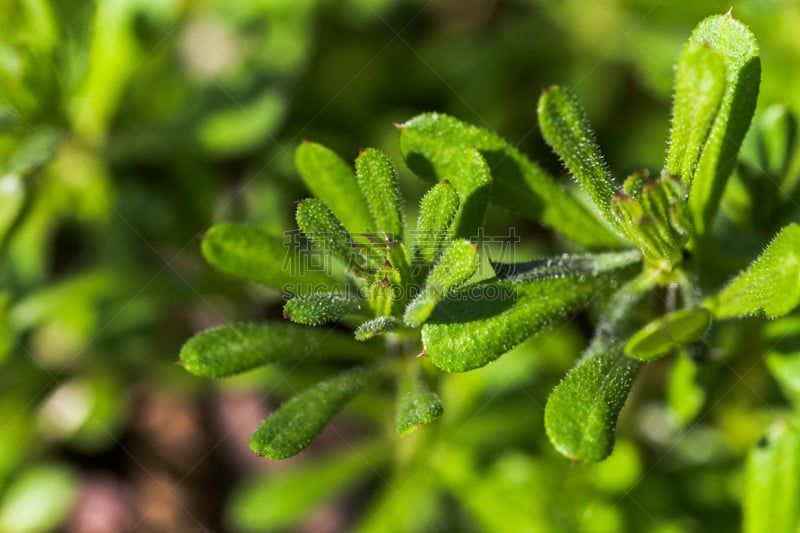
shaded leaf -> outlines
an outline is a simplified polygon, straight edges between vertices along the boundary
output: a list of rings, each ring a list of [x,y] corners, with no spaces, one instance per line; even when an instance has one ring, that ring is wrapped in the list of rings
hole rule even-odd
[[[800,225],[793,223],[782,229],[759,257],[715,296],[704,301],[704,306],[708,308],[717,319],[725,319],[764,313],[769,319],[785,315],[800,304]]]
[[[191,373],[199,376],[217,378],[237,374],[257,367],[279,362],[298,363],[310,358],[364,359],[372,356],[372,351],[366,347],[354,342],[349,335],[329,330],[303,327],[286,323],[269,323],[260,325],[244,324],[234,324],[206,330],[195,335],[184,344],[180,353],[181,364]]]
[[[328,148],[316,143],[304,142],[295,151],[295,164],[299,174],[313,195],[330,208],[335,216],[351,234],[358,235],[369,231],[373,224],[367,204],[359,188],[352,170],[341,158]]]
[[[21,177],[27,176],[50,161],[56,154],[60,144],[65,137],[62,133],[52,130],[46,130],[32,134],[24,139],[19,148],[3,166],[0,175],[15,175]]]
[[[548,279],[526,284],[505,281],[489,280],[470,285],[457,290],[440,301],[422,330],[423,344],[433,363],[442,370],[449,372],[458,372],[470,370],[486,365],[556,319],[587,304],[594,298],[602,298],[611,286],[611,278],[605,274],[594,276],[583,276]]]
[[[334,416],[361,390],[381,374],[376,370],[359,367],[320,382],[295,396],[286,402],[276,411],[269,416],[251,437],[250,446],[255,453],[271,459],[283,459],[293,456],[305,449],[313,440],[329,423]]]
[[[355,162],[357,183],[366,201],[374,223],[373,229],[377,232],[382,232],[393,238],[400,239],[403,233],[402,221],[401,198],[396,173],[387,155],[376,149],[366,149],[358,157]]]
[[[691,308],[672,312],[648,323],[631,337],[625,346],[625,353],[629,356],[646,361],[652,360],[666,354],[672,348],[699,341],[711,323],[711,315],[705,308]]]
[[[404,436],[414,431],[423,425],[429,424],[437,420],[443,412],[442,402],[438,395],[431,391],[428,387],[419,377],[406,373],[399,378],[398,386],[396,414],[396,428],[398,436]]]
[[[18,175],[12,174],[8,174],[0,178],[0,206],[3,206],[0,210],[0,243],[4,242],[9,232],[17,219],[24,204],[26,193],[25,187],[22,180]]]
[[[228,509],[228,521],[239,531],[269,531],[288,528],[297,524],[326,501],[341,497],[349,488],[361,481],[386,459],[384,443],[376,443],[328,456],[284,470],[269,473],[248,481],[235,491]]]
[[[542,93],[538,105],[538,118],[543,137],[562,160],[569,171],[587,193],[605,220],[613,226],[619,228],[619,222],[611,211],[611,201],[614,195],[613,179],[607,167],[583,109],[571,92],[558,86],[551,86]]]
[[[407,325],[415,327],[424,322],[429,316],[437,302],[450,291],[468,281],[475,273],[479,264],[479,253],[476,245],[466,240],[460,240],[452,242],[441,256],[428,276],[424,286],[420,292],[408,306],[405,311],[404,320]]]
[[[638,373],[642,366],[642,362],[624,355],[623,346],[620,342],[609,346],[594,342],[582,359],[566,376],[550,395],[545,408],[545,428],[550,441],[559,452],[574,460],[594,462],[604,459],[612,453],[617,419]]]
[[[202,253],[208,263],[223,272],[245,279],[259,282],[279,289],[297,285],[299,281],[312,285],[331,286],[333,282],[324,272],[308,268],[309,264],[306,257],[300,255],[298,251],[287,245],[283,237],[273,236],[255,228],[240,224],[223,223],[213,226],[205,235],[202,242]]]
[[[641,253],[637,250],[630,250],[625,252],[598,254],[570,255],[566,254],[559,256],[543,258],[527,262],[511,263],[490,263],[498,279],[522,283],[545,279],[584,275],[595,275],[600,272],[613,270],[633,264],[641,260]]]
[[[296,213],[296,220],[299,228],[313,241],[321,247],[323,253],[338,260],[350,272],[366,269],[368,265],[367,257],[361,253],[360,248],[334,214],[332,210],[323,201],[314,198],[301,201],[298,205]]]
[[[361,324],[357,327],[354,333],[356,340],[361,341],[365,341],[378,335],[396,330],[402,328],[402,322],[399,320],[391,316],[379,316]]]
[[[489,165],[493,180],[491,194],[491,201],[520,215],[542,222],[578,243],[588,246],[618,246],[621,240],[607,226],[598,223],[598,219],[585,205],[568,194],[546,172],[493,132],[464,123],[452,117],[438,113],[421,114],[402,125],[400,139],[401,150],[409,167],[421,177],[432,180],[441,180],[448,177],[446,170],[455,151],[474,147],[478,149]]]
[[[319,325],[338,320],[347,315],[361,310],[365,303],[362,299],[334,294],[314,294],[294,297],[284,305],[284,317],[298,324],[313,325]]]
[[[457,212],[459,204],[459,198],[455,188],[445,179],[430,189],[421,200],[416,232],[415,231],[412,257],[412,261],[418,266],[419,261],[429,264],[433,263],[446,245],[452,238],[451,224]]]
[[[761,533],[796,532],[800,527],[800,508],[797,503],[800,499],[800,431],[794,423],[787,421],[782,421],[775,424],[766,435],[750,453],[747,460],[745,490],[743,505],[744,509],[744,533]]]

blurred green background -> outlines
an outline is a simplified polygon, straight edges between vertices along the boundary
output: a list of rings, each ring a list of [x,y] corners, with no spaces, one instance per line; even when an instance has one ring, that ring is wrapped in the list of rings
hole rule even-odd
[[[588,318],[556,326],[482,371],[444,377],[441,391],[449,411],[438,425],[400,441],[385,432],[377,399],[358,402],[310,450],[294,460],[275,464],[255,457],[246,445],[250,433],[274,405],[313,376],[270,369],[215,384],[194,378],[173,364],[183,341],[200,329],[231,320],[280,319],[281,295],[214,273],[200,258],[199,238],[217,220],[248,221],[275,234],[293,228],[293,201],[306,195],[293,169],[292,151],[303,138],[325,143],[350,161],[364,145],[382,148],[399,160],[395,123],[432,109],[496,131],[567,182],[555,158],[544,146],[534,120],[539,88],[555,82],[572,87],[585,105],[610,164],[619,177],[637,168],[659,169],[665,153],[674,60],[693,27],[705,16],[729,10],[729,1],[573,0],[269,0],[1,0],[0,5],[0,322],[0,532],[384,531],[691,532],[740,530],[743,457],[786,403],[758,360],[772,343],[747,321],[738,331],[719,330],[711,341],[719,360],[696,366],[688,356],[649,366],[621,418],[617,451],[606,463],[575,467],[552,450],[542,430],[543,401],[586,343]],[[800,107],[800,5],[790,0],[749,0],[736,3],[734,15],[751,27],[761,43],[763,71],[759,110],[776,103]],[[486,225],[503,236],[515,225],[527,256],[559,246],[541,228],[494,209]],[[410,212],[426,186],[398,164]]]

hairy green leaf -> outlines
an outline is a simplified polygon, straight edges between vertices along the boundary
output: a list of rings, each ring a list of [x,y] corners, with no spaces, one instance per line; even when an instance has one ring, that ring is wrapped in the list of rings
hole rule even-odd
[[[368,347],[355,343],[349,335],[329,330],[304,327],[286,323],[270,323],[261,325],[245,324],[233,324],[206,330],[195,335],[185,343],[180,352],[180,363],[191,373],[199,376],[215,378],[224,377],[244,372],[257,367],[279,362],[299,363],[307,359],[335,358],[339,359],[360,360],[371,357],[373,353]]]
[[[364,479],[387,458],[384,443],[374,443],[369,445],[359,445],[358,449],[349,449],[279,471],[270,471],[246,482],[235,491],[228,509],[229,520],[238,531],[270,531],[286,529],[297,525],[310,513],[326,502],[340,497],[352,487]]]
[[[625,356],[622,343],[607,346],[602,343],[593,343],[576,367],[572,369],[550,395],[545,408],[545,428],[550,441],[559,452],[574,460],[593,462],[606,458],[613,450],[616,421],[639,371],[643,365],[641,361]]]
[[[301,177],[313,195],[331,208],[335,216],[351,234],[358,235],[369,231],[373,224],[369,209],[351,169],[341,158],[328,148],[316,143],[304,142],[295,151],[295,165]]]
[[[282,237],[273,236],[255,228],[240,224],[223,223],[213,226],[203,237],[202,252],[207,262],[223,272],[245,279],[259,282],[277,288],[293,286],[299,282],[326,287],[331,286],[333,282],[324,272],[307,268],[306,259],[295,249],[288,245]]]
[[[625,346],[625,352],[628,356],[647,361],[652,360],[666,354],[671,348],[699,341],[711,323],[711,314],[704,308],[690,308],[673,312],[654,320],[643,327],[631,337]]]
[[[356,340],[363,341],[370,339],[378,335],[390,332],[398,329],[402,327],[402,322],[396,318],[389,316],[379,316],[359,325],[354,332]]]
[[[259,455],[272,459],[283,459],[293,456],[305,449],[313,440],[329,423],[334,416],[359,392],[381,374],[378,370],[358,367],[322,381],[291,398],[267,418],[251,437],[250,444],[253,451]]]
[[[396,428],[398,435],[404,436],[414,431],[423,425],[429,424],[437,420],[443,412],[442,402],[438,395],[431,391],[428,387],[419,377],[407,373],[399,378],[398,385],[396,415]]]
[[[633,264],[641,260],[641,253],[637,250],[599,254],[572,255],[566,254],[526,262],[514,263],[490,263],[498,278],[519,283],[569,276],[588,275],[595,275],[600,272],[613,270]]]
[[[613,179],[603,157],[582,107],[571,92],[558,86],[552,86],[543,92],[538,103],[538,118],[543,137],[559,156],[569,171],[587,193],[607,222],[618,229],[621,225],[611,211],[611,201],[614,195]]]
[[[723,59],[725,74],[724,93],[705,139],[678,134],[672,141],[686,144],[688,156],[668,158],[668,171],[684,172],[683,164],[677,167],[677,160],[691,160],[691,152],[699,142],[704,143],[693,174],[681,176],[689,186],[689,208],[695,234],[702,237],[708,233],[708,227],[717,209],[724,186],[736,163],[736,157],[754,113],[760,81],[760,59],[756,39],[747,27],[729,15],[710,16],[702,21],[692,33],[679,61],[674,115],[680,131],[684,122],[694,116],[699,121],[707,121],[712,102],[699,104],[700,110],[689,110],[686,106],[698,106],[697,102],[714,97],[703,91],[718,91],[718,81],[708,82],[712,78],[716,78],[716,56]],[[707,124],[699,122],[688,126],[703,130]],[[706,47],[710,52],[695,52]],[[685,163],[686,168],[691,170],[692,163]],[[700,135],[701,131],[694,131],[691,135]],[[690,88],[684,84],[698,83]]]
[[[437,367],[448,372],[460,372],[474,369],[485,365],[511,349],[554,320],[585,305],[593,298],[602,298],[611,286],[611,279],[609,275],[602,273],[595,276],[566,277],[542,280],[530,283],[515,283],[507,281],[487,280],[458,289],[441,300],[423,327],[422,336],[425,350]]]
[[[416,267],[421,262],[428,265],[434,262],[446,245],[452,238],[451,224],[458,210],[459,202],[458,194],[449,181],[444,180],[430,189],[421,200],[418,221],[413,243],[412,261]]]
[[[759,533],[794,532],[800,530],[800,464],[800,431],[794,422],[782,421],[775,424],[766,435],[750,453],[747,462],[744,501],[744,533]]]
[[[677,63],[673,115],[666,165],[666,170],[691,185],[700,156],[708,138],[709,132],[719,109],[726,86],[726,71],[725,60],[718,51],[705,44],[685,47]]]
[[[358,157],[355,162],[357,183],[365,198],[375,224],[374,231],[385,233],[391,238],[400,239],[403,231],[402,220],[401,198],[396,174],[389,157],[378,149],[366,149]]]
[[[788,313],[800,304],[800,225],[793,223],[782,229],[759,257],[746,269],[732,280],[715,296],[704,301],[704,305],[711,311],[715,318],[724,319],[755,315],[762,313],[771,319]]]
[[[354,272],[367,269],[369,263],[366,255],[362,253],[359,246],[337,218],[329,206],[319,199],[311,198],[299,202],[296,213],[296,219],[298,226],[310,239],[321,247],[323,253],[338,260],[349,272]]]
[[[620,238],[607,227],[581,202],[572,197],[557,184],[555,180],[511,145],[494,133],[459,121],[452,117],[438,113],[430,113],[417,116],[402,125],[400,140],[402,153],[409,167],[420,176],[432,180],[440,180],[448,177],[447,168],[455,151],[475,147],[480,151],[490,167],[493,180],[491,195],[491,201],[520,215],[542,222],[578,243],[588,246],[616,246],[620,244]]]
[[[477,270],[479,263],[479,255],[477,246],[468,240],[457,240],[450,244],[441,256],[428,276],[424,286],[420,292],[408,306],[405,311],[404,320],[406,324],[412,327],[418,326],[428,318],[437,302],[451,290],[459,286],[469,280]]]
[[[359,312],[366,302],[358,298],[334,294],[312,294],[292,298],[284,306],[284,317],[298,324],[313,325],[319,325],[338,320],[349,314]]]

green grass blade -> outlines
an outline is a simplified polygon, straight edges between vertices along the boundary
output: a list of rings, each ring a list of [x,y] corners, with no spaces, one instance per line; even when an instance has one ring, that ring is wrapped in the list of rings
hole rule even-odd
[[[409,168],[422,177],[434,181],[448,178],[446,170],[455,151],[475,147],[480,151],[491,169],[492,182],[491,201],[518,214],[543,223],[582,245],[598,247],[617,246],[621,243],[620,238],[606,226],[582,203],[563,190],[553,178],[506,141],[493,132],[464,123],[452,117],[439,113],[430,113],[417,116],[402,125],[400,138],[401,150]]]
[[[272,459],[285,459],[295,455],[305,449],[330,422],[335,415],[357,394],[380,374],[377,370],[359,367],[320,382],[290,399],[268,417],[251,437],[250,442],[251,449],[259,455]]]
[[[317,360],[322,359],[364,360],[374,355],[369,347],[355,343],[349,335],[324,329],[309,328],[286,323],[270,323],[261,325],[243,324],[233,324],[206,330],[195,335],[185,343],[180,352],[180,363],[191,373],[202,377],[217,378],[238,374],[257,367],[279,362],[299,363],[307,359]]]

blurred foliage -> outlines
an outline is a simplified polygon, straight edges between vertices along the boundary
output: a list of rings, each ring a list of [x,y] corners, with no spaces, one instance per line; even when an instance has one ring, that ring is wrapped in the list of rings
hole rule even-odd
[[[544,333],[483,371],[443,378],[446,411],[440,423],[394,444],[361,442],[362,426],[387,427],[379,400],[356,402],[322,444],[282,469],[249,461],[247,446],[235,430],[269,406],[319,378],[306,367],[263,370],[215,386],[193,379],[172,364],[182,341],[194,331],[233,319],[279,318],[280,295],[212,273],[200,259],[198,238],[215,220],[245,220],[274,235],[291,227],[292,201],[304,195],[290,156],[301,139],[313,139],[349,157],[367,140],[399,159],[393,123],[433,109],[498,132],[553,172],[560,168],[537,134],[534,110],[540,87],[555,82],[572,87],[585,105],[612,167],[657,167],[664,156],[674,59],[698,19],[728,10],[730,3],[644,0],[406,0],[262,0],[236,3],[219,0],[6,0],[0,3],[0,282],[0,530],[11,533],[48,530],[89,531],[85,516],[102,516],[113,529],[261,531],[304,526],[309,530],[598,531],[688,532],[740,530],[745,455],[777,419],[791,418],[789,400],[798,401],[797,315],[761,327],[756,321],[713,329],[698,352],[652,366],[633,393],[637,416],[623,410],[616,453],[599,465],[574,467],[551,451],[541,428],[544,399],[586,342],[585,320]],[[800,105],[800,5],[790,0],[743,0],[734,9],[760,39],[763,69],[758,118],[741,165],[722,202],[719,280],[738,272],[788,220],[797,220],[796,169],[756,148],[786,122],[770,106],[796,111]],[[561,246],[540,228],[499,209],[490,213],[487,232],[514,226],[525,236],[519,254],[536,257]],[[426,185],[405,175],[400,182],[412,207]],[[769,435],[790,435],[781,453],[792,448],[792,423],[775,425]],[[753,198],[769,198],[771,209],[759,209]],[[748,464],[771,459],[762,452]]]

